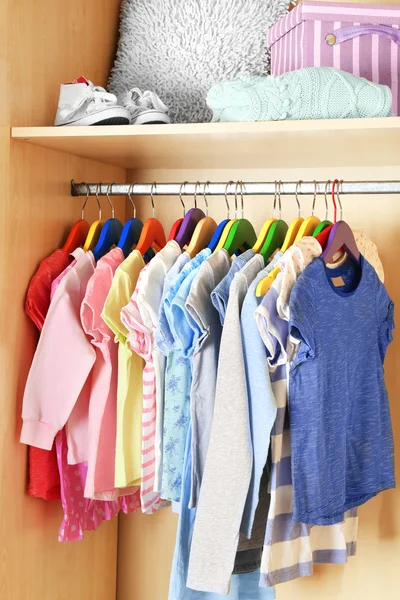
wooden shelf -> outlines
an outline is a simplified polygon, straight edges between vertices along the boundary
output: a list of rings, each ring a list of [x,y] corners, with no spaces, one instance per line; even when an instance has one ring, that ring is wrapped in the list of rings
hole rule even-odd
[[[400,166],[400,118],[297,121],[250,123],[222,123],[128,126],[13,128],[11,134],[13,139],[112,165],[135,169],[164,169],[254,168],[346,166]]]

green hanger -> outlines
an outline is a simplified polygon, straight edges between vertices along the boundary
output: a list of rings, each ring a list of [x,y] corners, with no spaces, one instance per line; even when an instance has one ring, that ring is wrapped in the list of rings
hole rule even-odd
[[[259,253],[263,256],[265,262],[266,264],[271,255],[283,245],[286,235],[288,228],[288,226],[286,222],[280,219],[279,219],[273,223],[270,228],[266,239]]]
[[[314,231],[312,237],[317,237],[321,232],[332,224],[332,222],[328,220],[328,205],[327,190],[330,185],[330,179],[325,184],[324,196],[325,200],[325,210],[326,208],[325,216],[325,220],[321,221],[317,226]],[[316,198],[316,183],[314,180],[314,184],[315,190],[314,188],[313,210],[314,210]]]
[[[321,222],[317,225],[317,226],[313,233],[313,237],[317,237],[321,232],[332,224],[329,220],[325,220]]]
[[[247,219],[241,218],[234,223],[230,229],[228,237],[224,245],[224,249],[226,249],[229,255],[233,255],[240,247],[248,248],[252,248],[256,241],[257,236],[253,226]],[[237,182],[235,193],[235,206],[237,206],[237,191],[239,184],[241,188],[241,194],[242,214],[243,216],[243,182]]]

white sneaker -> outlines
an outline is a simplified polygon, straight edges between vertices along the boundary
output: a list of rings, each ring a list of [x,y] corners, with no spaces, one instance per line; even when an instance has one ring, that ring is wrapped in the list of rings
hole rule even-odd
[[[55,126],[77,126],[100,125],[117,125],[130,123],[130,116],[128,111],[124,107],[117,104],[117,97],[113,94],[107,92],[104,88],[95,85],[81,76],[79,79],[70,84],[62,84],[60,87],[60,93],[58,107],[55,122]]]
[[[139,88],[133,88],[122,96],[121,101],[122,105],[129,111],[131,117],[130,121],[132,125],[157,124],[169,124],[170,120],[168,116],[168,108],[154,92],[146,91],[143,94]]]

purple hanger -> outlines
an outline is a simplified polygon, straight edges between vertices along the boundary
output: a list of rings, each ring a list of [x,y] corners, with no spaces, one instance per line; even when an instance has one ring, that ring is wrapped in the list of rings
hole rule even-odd
[[[356,264],[360,264],[360,253],[357,247],[353,233],[348,224],[343,221],[339,221],[334,224],[329,234],[325,249],[321,255],[321,258],[327,263],[332,263],[334,255],[343,247]]]
[[[180,246],[182,248],[189,242],[195,229],[198,222],[206,216],[202,210],[197,208],[193,208],[188,211],[185,216],[181,224],[178,232],[175,238],[175,240]]]

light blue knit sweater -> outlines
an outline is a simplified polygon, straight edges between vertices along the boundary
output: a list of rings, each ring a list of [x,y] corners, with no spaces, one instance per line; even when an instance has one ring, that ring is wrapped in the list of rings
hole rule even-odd
[[[211,88],[207,96],[207,102],[214,114],[213,121],[261,121],[291,119],[329,119],[391,116],[391,91],[388,87],[372,83],[367,80],[333,68],[324,67],[316,68],[311,67],[298,70],[279,76],[250,76],[217,84]]]

